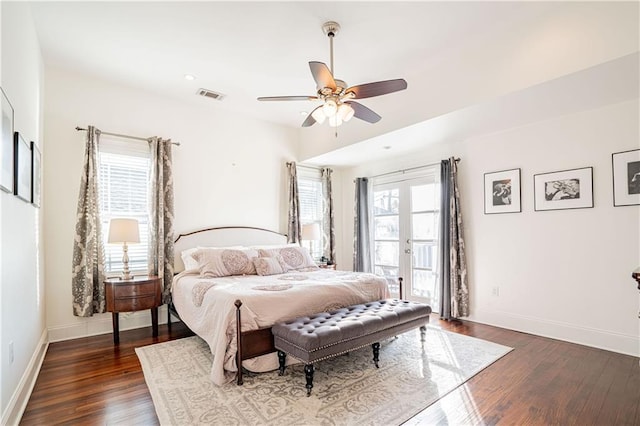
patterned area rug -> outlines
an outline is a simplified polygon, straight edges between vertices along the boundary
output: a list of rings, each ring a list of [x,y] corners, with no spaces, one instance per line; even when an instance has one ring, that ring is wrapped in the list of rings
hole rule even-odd
[[[284,376],[278,376],[278,371],[245,375],[243,387],[232,383],[222,386],[214,386],[209,379],[212,356],[205,342],[196,336],[136,349],[161,425],[198,425],[202,424],[231,425],[350,425],[358,424],[397,425],[409,419],[509,352],[511,348],[482,340],[429,327],[426,342],[422,350],[418,329],[411,331],[392,339],[381,342],[379,370],[373,366],[371,349],[367,347],[347,355],[316,363],[312,396],[306,397],[303,365],[288,366]]]

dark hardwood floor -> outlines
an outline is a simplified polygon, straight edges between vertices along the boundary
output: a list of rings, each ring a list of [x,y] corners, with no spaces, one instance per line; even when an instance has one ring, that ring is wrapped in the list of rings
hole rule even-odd
[[[445,322],[433,317],[431,323],[444,329],[513,347],[513,351],[477,375],[408,422],[407,425],[475,425],[479,424],[534,425],[640,425],[640,367],[639,358],[470,322]],[[50,345],[32,395],[22,419],[22,425],[85,424],[157,424],[158,420],[134,348],[192,335],[187,328],[177,322],[170,333],[165,325],[160,326],[159,338],[151,338],[151,327],[121,332],[119,346],[114,346],[111,334],[55,343]]]

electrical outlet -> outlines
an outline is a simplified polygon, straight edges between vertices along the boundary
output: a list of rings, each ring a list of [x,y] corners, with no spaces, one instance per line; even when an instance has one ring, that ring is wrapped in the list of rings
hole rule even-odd
[[[497,297],[499,296],[500,290],[499,286],[494,286],[492,289],[492,296],[496,296]]]
[[[14,360],[14,345],[12,341],[10,341],[9,344],[9,364],[12,364]]]

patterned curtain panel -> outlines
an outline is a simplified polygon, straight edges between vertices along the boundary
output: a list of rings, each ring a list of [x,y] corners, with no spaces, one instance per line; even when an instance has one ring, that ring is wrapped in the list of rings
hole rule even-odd
[[[104,313],[106,308],[104,281],[104,247],[102,239],[98,190],[98,147],[100,132],[92,126],[88,126],[84,165],[77,207],[76,226],[73,250],[72,279],[73,315],[81,317],[88,317],[96,313]]]
[[[369,186],[367,178],[356,178],[355,185],[355,200],[354,223],[354,247],[353,270],[359,272],[371,272],[371,253],[369,223]]]
[[[288,200],[288,227],[287,234],[289,243],[300,243],[301,241],[300,207],[299,198],[297,178],[297,170],[295,161],[286,163],[288,170],[288,185],[289,189]]]
[[[321,171],[324,201],[323,204],[323,215],[324,245],[324,255],[331,263],[335,263],[336,259],[336,244],[334,218],[334,211],[331,176],[333,171],[329,168],[322,168]]]
[[[462,216],[461,212],[459,191],[457,183],[457,166],[456,161],[453,157],[441,162],[441,189],[440,242],[440,261],[439,268],[441,272],[439,284],[440,290],[440,317],[447,320],[462,317],[469,316],[469,295]]]
[[[151,164],[149,224],[149,246],[148,263],[149,273],[163,278],[163,303],[167,304],[171,303],[171,288],[174,272],[173,264],[174,260],[174,200],[172,166],[172,148],[171,140],[164,140],[160,138],[154,137],[149,139],[151,154]]]

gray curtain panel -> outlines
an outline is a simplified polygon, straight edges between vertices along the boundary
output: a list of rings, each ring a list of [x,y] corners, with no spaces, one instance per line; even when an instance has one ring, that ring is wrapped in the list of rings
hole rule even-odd
[[[104,248],[101,229],[98,189],[98,147],[100,132],[92,126],[88,126],[84,165],[81,181],[77,207],[75,237],[73,247],[72,280],[73,314],[80,317],[88,317],[96,313],[103,313],[106,309],[106,305],[104,281]]]
[[[354,247],[353,270],[360,272],[372,272],[369,221],[369,190],[368,192],[369,183],[367,178],[356,178],[355,183],[355,201],[354,224]]]
[[[301,241],[300,207],[299,198],[297,178],[297,171],[295,161],[286,163],[288,170],[288,185],[289,189],[288,200],[288,225],[287,236],[289,243],[300,243]]]
[[[454,157],[441,161],[441,194],[440,237],[439,245],[440,254],[439,271],[440,304],[439,309],[440,317],[446,320],[469,316],[469,292],[467,278],[467,271],[459,190],[457,183],[457,165]]]
[[[163,303],[167,304],[171,303],[171,288],[174,272],[173,264],[174,260],[174,199],[172,165],[172,147],[171,140],[164,140],[157,137],[149,138],[151,155],[149,227],[149,238],[148,265],[149,273],[163,278]]]
[[[336,243],[334,219],[334,206],[333,201],[331,176],[333,171],[329,168],[322,168],[321,171],[324,201],[323,204],[323,219],[324,241],[324,255],[330,263],[335,263],[336,259]]]

